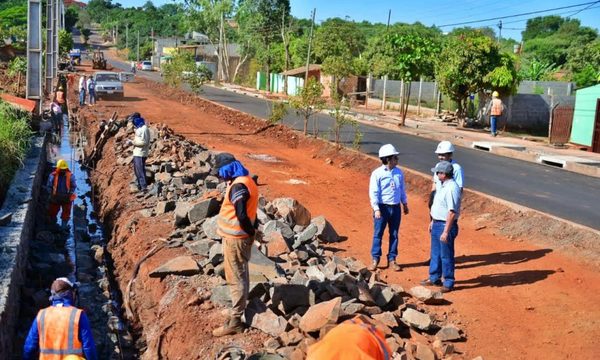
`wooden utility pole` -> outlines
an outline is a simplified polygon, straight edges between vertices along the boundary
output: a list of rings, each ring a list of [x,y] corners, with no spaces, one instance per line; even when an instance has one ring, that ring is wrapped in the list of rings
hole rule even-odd
[[[140,58],[140,53],[139,48],[140,42],[139,35],[140,37],[139,31],[138,29],[137,34],[137,61],[139,64]]]
[[[309,38],[309,42],[308,49],[306,67],[305,72],[305,76],[304,83],[306,87],[308,80],[308,78],[310,61],[311,51],[313,37],[314,21],[315,23],[316,8],[314,8],[312,14],[312,19]]]
[[[388,16],[387,25],[386,30],[389,29],[391,17],[391,9],[389,9]]]
[[[219,32],[219,40],[217,50],[217,75],[216,79],[218,84],[221,81],[222,77],[222,73],[223,63],[222,59],[223,55],[222,47],[223,37],[224,17],[224,13],[221,13],[220,25]]]
[[[128,26],[129,26],[127,22],[126,27],[126,46],[124,47],[128,48]]]

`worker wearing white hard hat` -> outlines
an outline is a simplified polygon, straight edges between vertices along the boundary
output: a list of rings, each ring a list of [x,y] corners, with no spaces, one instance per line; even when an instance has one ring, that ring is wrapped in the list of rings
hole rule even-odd
[[[456,183],[462,191],[464,186],[464,173],[462,168],[457,162],[452,159],[455,148],[453,144],[449,141],[441,141],[438,145],[435,151],[437,155],[439,161],[447,161],[451,163],[453,167],[454,171],[453,178]],[[437,190],[441,187],[441,182],[435,173],[433,175],[433,182],[431,190],[433,192]],[[432,193],[431,200],[433,197]]]
[[[374,227],[374,232],[371,252],[372,262],[368,269],[373,272],[377,269],[382,253],[382,240],[385,229],[387,226],[389,235],[388,260],[388,266],[391,266],[394,271],[401,271],[401,266],[395,261],[398,254],[398,236],[401,219],[401,207],[405,215],[409,213],[405,188],[404,176],[402,170],[397,167],[398,163],[398,152],[392,144],[385,144],[379,150],[379,157],[382,161],[382,165],[373,171],[370,178],[369,193],[370,203],[373,211]]]

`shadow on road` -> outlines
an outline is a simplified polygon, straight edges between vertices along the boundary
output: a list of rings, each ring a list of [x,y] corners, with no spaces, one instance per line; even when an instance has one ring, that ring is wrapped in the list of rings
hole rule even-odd
[[[556,271],[552,270],[527,270],[525,271],[520,271],[509,273],[492,274],[482,275],[472,279],[456,281],[455,290],[462,290],[483,287],[501,287],[522,285],[531,284],[544,280]]]
[[[464,269],[497,264],[514,265],[541,258],[553,251],[550,249],[540,249],[538,250],[529,250],[511,251],[485,254],[467,255],[456,257],[455,261],[457,269]]]

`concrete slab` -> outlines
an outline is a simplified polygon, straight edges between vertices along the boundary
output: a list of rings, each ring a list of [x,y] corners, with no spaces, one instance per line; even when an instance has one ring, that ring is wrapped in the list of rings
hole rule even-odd
[[[539,163],[553,166],[557,166],[562,168],[566,167],[568,163],[575,163],[591,165],[600,165],[600,160],[583,157],[563,155],[542,155],[537,158]]]
[[[491,151],[495,148],[508,148],[519,151],[523,151],[527,148],[525,146],[516,144],[499,142],[477,141],[472,143],[471,147],[480,150]]]

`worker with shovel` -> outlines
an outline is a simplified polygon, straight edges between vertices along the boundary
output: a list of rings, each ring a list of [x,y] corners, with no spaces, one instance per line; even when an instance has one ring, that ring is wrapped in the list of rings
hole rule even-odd
[[[223,326],[213,330],[212,334],[216,337],[241,333],[244,328],[241,318],[246,307],[249,289],[249,262],[252,248],[257,232],[255,228],[259,195],[257,186],[246,168],[229,153],[216,155],[216,166],[219,177],[227,182],[227,188],[217,221],[218,227],[217,233],[222,237],[225,276],[229,286],[232,303],[230,315]]]

